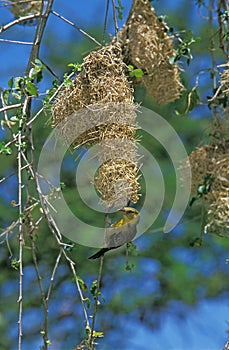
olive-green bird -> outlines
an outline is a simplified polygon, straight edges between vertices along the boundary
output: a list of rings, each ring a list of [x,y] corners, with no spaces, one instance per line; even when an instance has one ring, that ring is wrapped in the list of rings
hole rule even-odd
[[[105,239],[105,247],[101,249],[93,255],[88,258],[91,259],[96,259],[100,257],[105,253],[110,250],[117,248],[127,243],[128,243],[134,239],[137,231],[136,227],[138,223],[140,218],[140,214],[135,208],[129,207],[125,207],[118,211],[124,212],[124,214],[120,220],[111,225],[111,227],[106,230]]]

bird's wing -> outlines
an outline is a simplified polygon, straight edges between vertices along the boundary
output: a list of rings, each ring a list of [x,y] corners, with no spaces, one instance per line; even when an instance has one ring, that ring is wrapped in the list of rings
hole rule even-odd
[[[136,225],[131,223],[127,223],[120,227],[113,227],[109,228],[106,230],[105,241],[105,247],[117,247],[125,244],[129,242],[134,239],[137,231],[136,226]]]

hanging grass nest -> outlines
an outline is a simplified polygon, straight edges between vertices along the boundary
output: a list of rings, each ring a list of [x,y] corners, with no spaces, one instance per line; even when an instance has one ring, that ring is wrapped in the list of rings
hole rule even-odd
[[[52,119],[53,127],[61,125],[60,127],[66,141],[71,140],[74,148],[82,146],[88,147],[98,144],[98,155],[99,167],[94,180],[95,186],[106,206],[123,206],[130,200],[136,203],[139,197],[138,172],[135,132],[137,128],[136,121],[136,107],[133,102],[133,92],[129,85],[125,72],[125,66],[123,62],[121,49],[119,44],[111,44],[97,51],[91,52],[84,60],[82,66],[82,71],[74,80],[70,85],[65,87],[58,97],[54,104],[52,111]],[[69,116],[71,116],[71,123],[69,123]]]
[[[223,88],[224,94],[229,95],[229,60],[228,58],[228,62],[225,64],[221,66],[225,67],[224,71],[221,74],[221,80],[220,84],[222,88]]]
[[[191,154],[189,159],[192,171],[192,194],[196,196],[199,186],[203,184],[207,176],[211,176],[211,185],[209,191],[203,195],[203,203],[207,213],[206,218],[205,232],[214,234],[220,236],[229,236],[229,133],[227,127],[228,118],[225,118],[218,130],[221,134],[220,139],[210,144],[204,145],[206,146],[196,148]]]
[[[42,5],[42,0],[11,0],[10,2],[11,4],[10,11],[14,16],[16,18],[24,17],[24,16],[40,14],[41,13]],[[29,21],[23,22],[23,24],[34,24],[37,22],[33,20]]]
[[[125,61],[137,68],[142,69],[144,75],[139,81],[145,85],[149,93],[155,100],[159,104],[166,104],[179,98],[184,88],[179,77],[179,68],[177,64],[171,64],[170,59],[176,55],[171,38],[166,32],[166,27],[162,20],[157,17],[153,8],[148,0],[134,0],[132,8],[128,19],[124,26],[118,34],[118,39],[122,45]]]
[[[124,72],[124,65],[122,59],[121,50],[118,44],[108,46],[98,51],[91,52],[84,60],[82,66],[82,72],[73,80],[72,84],[65,87],[58,97],[52,109],[52,122],[54,127],[77,111],[77,122],[79,129],[82,123],[82,130],[85,129],[85,133],[75,140],[77,145],[83,144],[90,146],[101,140],[103,126],[101,125],[91,128],[92,122],[96,114],[101,115],[101,123],[107,121],[111,124],[113,119],[115,124],[117,113],[114,117],[112,109],[107,106],[115,106],[115,103],[120,103],[127,108],[126,114],[130,111],[130,107],[134,112],[135,108],[133,101],[133,91],[130,87]],[[121,117],[124,125],[128,115]],[[112,126],[109,125],[105,130]],[[82,113],[80,111],[84,109]]]

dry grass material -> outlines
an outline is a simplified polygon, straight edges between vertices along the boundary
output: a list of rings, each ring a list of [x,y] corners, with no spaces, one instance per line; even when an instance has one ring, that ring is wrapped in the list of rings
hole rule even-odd
[[[226,194],[224,193],[219,193],[219,196],[216,201],[210,204],[208,209],[207,216],[207,222],[208,222],[205,226],[205,232],[208,233],[208,232],[222,237],[228,237],[229,235],[229,195],[228,193],[226,198],[222,196]]]
[[[75,148],[82,146],[89,147],[99,143],[98,152],[99,168],[97,176],[95,180],[95,186],[101,195],[102,200],[106,206],[114,206],[118,203],[126,204],[129,199],[135,203],[138,199],[138,191],[139,189],[137,173],[137,159],[135,133],[137,128],[136,121],[136,107],[133,103],[133,92],[126,77],[121,48],[119,44],[112,44],[97,51],[93,51],[84,59],[82,67],[82,72],[74,79],[73,83],[65,88],[58,97],[52,109],[53,123],[53,127],[58,126],[68,144],[72,143]],[[124,141],[129,142],[127,148]],[[126,153],[130,156],[125,159]],[[119,190],[116,189],[122,184]],[[122,201],[125,196],[125,203]]]
[[[226,68],[225,69],[222,73],[221,75],[221,79],[220,86],[224,88],[224,92],[225,94],[229,94],[229,58],[228,61],[225,65],[222,65]]]
[[[139,177],[138,174],[138,167],[136,166],[136,162],[132,162],[125,159],[115,158],[103,163],[99,168],[97,174],[95,177],[95,186],[100,194],[105,206],[112,207],[112,206],[119,207],[123,207],[126,202],[127,197],[134,203],[138,202],[139,196],[138,192],[140,190],[138,182]]]
[[[220,236],[229,236],[229,139],[225,140],[221,139],[224,141],[205,145],[205,146],[196,148],[191,154],[189,158],[192,171],[192,194],[196,196],[198,188],[204,181],[204,177],[209,173],[212,177],[213,181],[209,192],[203,196],[203,203],[207,212],[206,219],[205,232],[211,233]]]
[[[110,45],[98,51],[91,52],[83,61],[83,70],[74,80],[71,85],[67,86],[58,97],[52,109],[53,122],[53,126],[58,125],[61,121],[83,108],[93,105],[98,104],[101,106],[111,103],[120,103],[128,105],[133,105],[133,91],[129,86],[129,84],[125,74],[125,67],[122,58],[121,49],[119,45]]]
[[[42,6],[42,0],[11,0],[12,6],[11,4],[10,12],[15,16],[13,17],[18,18],[30,15],[40,14]]]
[[[132,7],[128,20],[118,35],[118,39],[122,46],[125,60],[128,64],[132,64],[133,66],[143,70],[144,74],[143,78],[140,80],[144,83],[150,94],[158,104],[166,104],[179,98],[184,88],[180,81],[179,74],[179,68],[177,64],[170,64],[169,59],[176,55],[173,45],[171,37],[168,36],[164,23],[157,17],[153,8],[148,0],[135,0]]]

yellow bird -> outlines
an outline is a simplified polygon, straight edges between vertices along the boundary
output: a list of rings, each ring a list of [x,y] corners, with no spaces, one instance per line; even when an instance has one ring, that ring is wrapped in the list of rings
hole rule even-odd
[[[105,247],[101,249],[93,255],[88,258],[91,259],[96,259],[100,257],[105,253],[110,250],[117,248],[127,243],[128,243],[134,239],[137,231],[136,227],[138,223],[140,218],[140,214],[135,208],[129,207],[125,207],[118,211],[125,212],[121,219],[117,222],[111,225],[112,226],[105,231]]]

